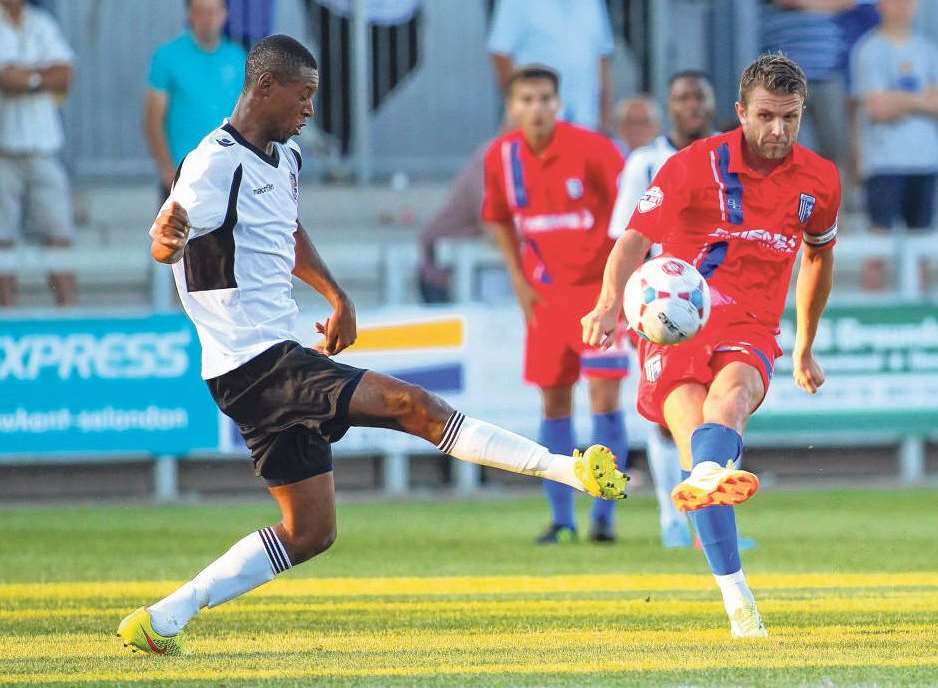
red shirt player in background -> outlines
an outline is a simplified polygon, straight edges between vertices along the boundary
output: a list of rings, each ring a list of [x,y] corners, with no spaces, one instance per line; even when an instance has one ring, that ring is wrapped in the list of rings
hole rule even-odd
[[[593,421],[592,443],[608,446],[618,458],[620,470],[627,455],[625,426],[619,404],[619,386],[629,367],[625,350],[587,352],[580,338],[579,318],[599,296],[605,262],[614,243],[606,232],[624,159],[608,138],[586,129],[556,120],[560,107],[557,74],[546,67],[532,66],[517,70],[506,85],[506,106],[509,119],[519,127],[494,140],[485,154],[485,192],[482,217],[501,250],[527,324],[524,377],[542,390],[543,410],[540,439],[552,451],[570,452],[575,447],[571,419],[573,386],[583,372],[589,382]],[[552,523],[538,542],[549,543],[576,538],[572,492],[568,486],[547,481],[544,488],[551,502]],[[613,503],[597,499],[592,512],[591,538],[599,543],[613,541]]]
[[[733,505],[750,497],[759,485],[754,475],[734,468],[741,455],[743,428],[766,394],[776,358],[782,353],[776,341],[794,259],[804,244],[796,290],[797,322],[793,367],[796,384],[813,395],[825,378],[811,351],[817,327],[832,286],[833,252],[840,198],[839,176],[833,163],[795,143],[808,90],[804,74],[796,63],[779,54],[761,56],[742,73],[736,110],[742,128],[696,142],[672,156],[656,175],[609,258],[601,295],[594,309],[582,319],[584,341],[593,345],[605,343],[614,332],[627,278],[639,266],[651,243],[662,243],[663,253],[692,262],[709,282],[713,303],[711,319],[694,339],[669,348],[642,341],[639,354],[642,365],[638,408],[648,420],[665,423],[678,443],[685,479],[671,494],[678,509],[689,511],[722,594],[734,637],[757,637],[767,635],[740,565]]]

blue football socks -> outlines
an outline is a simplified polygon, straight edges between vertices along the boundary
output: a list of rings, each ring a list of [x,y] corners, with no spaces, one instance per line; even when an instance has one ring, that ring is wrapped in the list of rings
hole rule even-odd
[[[741,569],[734,509],[732,506],[712,506],[689,512],[711,570],[716,575],[734,574]],[[717,423],[704,423],[695,430],[691,438],[691,447],[694,465],[707,461],[714,461],[722,466],[730,460],[739,461],[743,446],[742,437],[733,429]],[[683,471],[683,477],[688,477],[690,473]]]
[[[607,413],[592,415],[592,437],[591,444],[599,444],[607,446],[616,457],[616,464],[618,469],[624,472],[628,462],[628,448],[627,433],[622,410],[618,410]],[[595,523],[611,527],[613,522],[616,502],[595,498],[591,513],[591,519]]]
[[[575,445],[573,437],[572,419],[567,417],[554,419],[542,418],[539,435],[539,442],[553,454],[571,455]],[[572,487],[554,481],[544,480],[544,490],[549,500],[552,516],[552,524],[558,526],[565,526],[575,530],[574,509],[574,491]]]

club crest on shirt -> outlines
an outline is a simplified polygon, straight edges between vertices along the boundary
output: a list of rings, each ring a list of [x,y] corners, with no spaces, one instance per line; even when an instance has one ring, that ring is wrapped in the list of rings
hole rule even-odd
[[[810,219],[816,204],[816,199],[814,196],[804,193],[800,195],[798,210],[798,215],[799,219],[802,224],[806,223]]]
[[[663,201],[664,195],[661,189],[657,186],[653,186],[645,191],[638,204],[638,209],[640,213],[646,213],[660,206]]]
[[[573,177],[566,179],[566,189],[570,199],[575,200],[582,198],[584,189],[582,181],[578,178]]]
[[[289,175],[290,177],[291,187],[293,198],[296,202],[298,199],[298,182],[297,177],[294,172],[290,172]]]

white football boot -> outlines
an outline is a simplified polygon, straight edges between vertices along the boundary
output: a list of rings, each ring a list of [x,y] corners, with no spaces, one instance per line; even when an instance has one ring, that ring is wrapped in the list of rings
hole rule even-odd
[[[754,601],[739,607],[729,614],[732,638],[758,638],[767,637],[768,633],[763,623]]]
[[[754,495],[759,490],[759,480],[757,476],[747,471],[736,469],[734,460],[729,460],[724,468],[714,461],[704,461],[694,466],[690,476],[675,487],[671,494],[672,503],[679,511],[686,512],[712,506],[730,506],[742,503]]]

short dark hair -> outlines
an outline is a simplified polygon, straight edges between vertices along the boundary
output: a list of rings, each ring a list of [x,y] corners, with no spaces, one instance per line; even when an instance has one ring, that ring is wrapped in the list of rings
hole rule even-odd
[[[506,85],[506,95],[511,95],[515,84],[522,81],[526,81],[544,79],[548,80],[552,83],[555,93],[559,93],[559,88],[560,78],[557,72],[550,68],[542,65],[528,65],[515,70],[510,76]]]
[[[712,84],[709,75],[701,70],[691,69],[688,69],[679,71],[671,75],[668,81],[668,90],[670,90],[677,81],[683,79],[692,79],[701,81],[711,86],[712,89]]]
[[[745,106],[747,96],[756,86],[761,86],[771,93],[778,94],[798,94],[802,96],[803,100],[807,99],[808,89],[806,76],[800,66],[781,52],[764,54],[759,57],[743,71],[739,86],[739,100]]]
[[[303,68],[318,70],[318,63],[310,51],[292,37],[280,34],[276,34],[264,38],[251,49],[248,55],[245,68],[245,86],[254,85],[263,73],[269,72],[281,83],[286,83],[297,80],[299,70]]]

